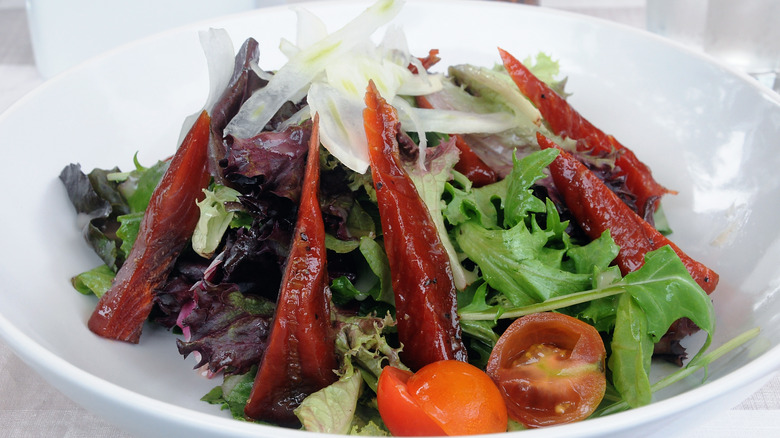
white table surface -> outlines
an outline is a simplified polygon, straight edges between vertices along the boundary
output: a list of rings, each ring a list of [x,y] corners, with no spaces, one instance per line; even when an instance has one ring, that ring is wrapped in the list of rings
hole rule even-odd
[[[77,405],[48,384],[25,364],[0,339],[0,437],[124,437],[129,435]],[[0,114],[25,94],[44,82],[35,68],[23,0],[0,0]],[[698,437],[707,438],[743,436],[752,438],[780,437],[780,376],[776,374],[763,388],[729,411],[710,414],[700,427],[684,434],[686,438]],[[542,0],[542,6],[556,7],[609,19],[644,28],[644,8],[640,0],[602,0],[597,2],[562,0]]]

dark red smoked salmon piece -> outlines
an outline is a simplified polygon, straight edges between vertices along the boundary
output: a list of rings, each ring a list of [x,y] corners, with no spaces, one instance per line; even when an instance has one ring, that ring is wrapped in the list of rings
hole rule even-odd
[[[296,428],[300,423],[293,411],[305,397],[333,383],[337,378],[335,371],[338,367],[335,349],[335,332],[331,321],[329,302],[326,289],[328,284],[324,225],[318,197],[320,172],[318,121],[316,115],[309,145],[305,175],[293,241],[286,265],[267,347],[254,382],[252,390],[244,411],[249,418]]]
[[[141,223],[139,233],[127,259],[117,273],[112,286],[100,299],[88,322],[89,329],[102,337],[134,343],[138,343],[144,323],[150,314],[153,304],[154,290],[165,281],[178,256],[191,237],[200,215],[196,202],[203,198],[203,192],[210,180],[207,163],[207,153],[210,129],[210,116],[203,111],[175,153],[167,170],[153,193]]]
[[[560,148],[552,141],[537,132],[537,139],[542,149],[556,148],[561,152],[549,166],[551,175],[556,186],[575,219],[590,238],[596,239],[607,229],[620,249],[616,262],[624,275],[637,269],[643,265],[645,254],[668,244],[680,258],[690,274],[703,290],[710,294],[716,288],[719,278],[715,272],[690,257],[632,210],[593,173],[573,156]]]
[[[467,352],[462,340],[456,301],[456,293],[449,259],[432,220],[412,181],[400,163],[397,139],[399,124],[395,109],[384,100],[371,81],[365,97],[367,107],[364,111],[364,122],[369,148],[369,158],[373,181],[376,191],[385,247],[389,261],[396,308],[397,329],[403,347],[401,358],[406,365],[415,370],[429,363],[446,359],[467,360]]]

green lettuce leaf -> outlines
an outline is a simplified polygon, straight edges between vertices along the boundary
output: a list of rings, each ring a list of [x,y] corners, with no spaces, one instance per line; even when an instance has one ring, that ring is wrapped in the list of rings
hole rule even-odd
[[[119,228],[117,229],[116,234],[122,241],[120,249],[125,258],[128,256],[137,238],[140,229],[140,225],[144,215],[144,212],[136,212],[125,215],[119,216],[118,215],[117,220],[120,224]]]
[[[540,122],[542,118],[541,114],[533,105],[520,91],[509,75],[505,71],[466,64],[449,67],[448,73],[460,83],[466,85],[473,94],[479,96],[483,100],[491,103],[495,111],[507,111],[515,115],[516,123],[515,131],[522,137],[527,138],[533,137],[538,129],[544,129]]]
[[[473,221],[483,227],[489,229],[498,228],[499,208],[503,208],[507,187],[508,180],[504,179],[492,184],[477,188],[472,188],[470,182],[463,184],[459,187],[453,183],[462,181],[459,176],[468,181],[465,177],[454,172],[457,180],[445,185],[445,195],[448,200],[442,213],[449,224],[456,226],[468,221]]]
[[[211,404],[220,405],[223,410],[229,409],[233,418],[239,420],[248,421],[244,413],[244,408],[249,398],[257,371],[257,366],[254,366],[250,371],[244,374],[230,375],[224,377],[222,385],[215,387],[207,394],[200,399]]]
[[[93,294],[100,298],[104,293],[110,289],[113,280],[115,276],[115,272],[111,268],[106,265],[100,265],[100,266],[75,276],[71,280],[74,288],[79,292],[86,295]]]
[[[377,301],[383,302],[394,305],[394,294],[392,288],[392,281],[389,263],[387,256],[382,246],[374,239],[367,237],[361,237],[359,248],[361,253],[364,257],[374,275],[378,278],[378,284],[371,296]]]
[[[546,211],[545,203],[533,194],[530,188],[535,181],[545,177],[544,170],[559,154],[558,149],[547,149],[529,155],[520,160],[513,156],[513,170],[507,178],[508,184],[504,212],[504,227],[512,227],[527,219],[530,213],[541,213]]]
[[[355,317],[337,316],[339,328],[336,339],[336,350],[339,355],[348,359],[353,366],[366,372],[362,373],[363,378],[372,390],[376,392],[376,384],[384,366],[389,365],[404,369],[409,369],[401,361],[399,356],[400,350],[391,346],[385,338],[385,333],[393,328],[395,323],[392,317],[388,314],[381,318],[375,316]]]
[[[332,280],[330,287],[334,302],[338,305],[343,306],[353,300],[361,302],[361,315],[366,315],[379,310],[384,313],[394,306],[394,296],[389,264],[386,253],[380,243],[369,237],[363,237],[357,242],[361,257],[353,263],[360,264],[361,268],[357,269],[359,278],[356,280],[357,286],[345,276],[338,277]]]
[[[414,184],[416,189],[428,210],[437,230],[440,239],[449,257],[454,282],[456,289],[463,289],[469,284],[476,280],[475,274],[462,266],[458,254],[451,241],[447,230],[442,212],[443,207],[442,196],[444,192],[446,183],[452,178],[452,171],[459,158],[459,151],[455,145],[454,141],[442,142],[437,148],[429,148],[425,151],[436,157],[426,160],[426,169],[419,168],[416,163],[407,165],[406,170]]]
[[[170,161],[159,161],[152,166],[147,168],[141,165],[137,158],[137,154],[133,158],[135,169],[129,172],[117,172],[107,175],[110,181],[119,182],[118,190],[126,200],[130,208],[130,212],[141,212],[145,211],[150,201],[153,192],[159,183],[160,180],[169,167]]]
[[[375,393],[378,379],[383,367],[389,365],[408,370],[399,359],[399,350],[390,346],[385,339],[385,331],[394,326],[394,320],[388,315],[383,318],[373,316],[359,317],[349,317],[342,315],[337,315],[338,330],[336,340],[336,350],[342,361],[339,379],[332,384],[306,397],[295,411],[305,430],[323,433],[359,435],[388,435],[376,408],[374,399],[370,392],[363,391],[364,383]]]
[[[592,283],[592,275],[588,273],[574,273],[563,270],[559,257],[550,257],[550,251],[543,249],[551,234],[537,228],[530,230],[522,223],[507,230],[489,230],[468,221],[457,228],[455,234],[458,245],[479,267],[483,277],[490,286],[504,294],[514,306],[522,306],[544,301],[550,298],[588,289]]]
[[[346,373],[332,384],[306,397],[294,411],[306,431],[331,434],[348,434],[352,428],[353,418],[355,414],[363,380],[359,372],[355,372],[354,368],[350,365]]]
[[[538,78],[544,82],[553,89],[556,93],[565,98],[569,96],[564,90],[566,82],[566,78],[561,79],[557,78],[560,72],[559,63],[549,55],[543,52],[539,52],[534,58],[530,56],[523,60],[523,64]]]
[[[205,258],[211,258],[219,245],[225,232],[232,222],[234,215],[233,211],[228,211],[224,205],[228,202],[238,202],[239,192],[231,188],[220,185],[215,185],[211,190],[203,190],[205,198],[197,204],[200,210],[200,216],[192,236],[192,247],[198,254]]]

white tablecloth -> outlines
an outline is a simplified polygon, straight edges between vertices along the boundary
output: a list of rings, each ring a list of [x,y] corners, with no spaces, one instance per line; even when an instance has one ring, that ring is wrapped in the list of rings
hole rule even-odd
[[[65,437],[74,438],[121,437],[127,434],[75,404],[44,381],[25,364],[0,340],[0,437]],[[0,114],[28,92],[44,82],[35,68],[25,15],[23,0],[0,0]],[[744,436],[752,438],[771,437],[780,437],[780,377],[776,375],[760,390],[731,410],[711,416],[697,430],[686,432],[686,437],[710,438]],[[634,1],[629,1],[630,7],[584,6],[590,2],[559,1],[558,7],[614,20],[640,27],[644,27],[644,9]],[[599,1],[594,4],[606,4],[614,6],[618,2],[614,1]]]

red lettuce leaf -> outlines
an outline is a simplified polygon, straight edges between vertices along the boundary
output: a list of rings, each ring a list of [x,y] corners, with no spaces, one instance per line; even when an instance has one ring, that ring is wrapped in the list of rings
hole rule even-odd
[[[254,365],[259,363],[264,352],[273,314],[273,304],[267,300],[254,296],[242,294],[237,285],[228,283],[212,285],[203,281],[194,290],[194,308],[181,318],[182,327],[189,329],[190,340],[177,340],[178,351],[186,357],[193,352],[198,352],[201,357],[195,368],[207,365],[210,372],[215,373],[223,371],[227,374],[241,374],[246,372]]]

